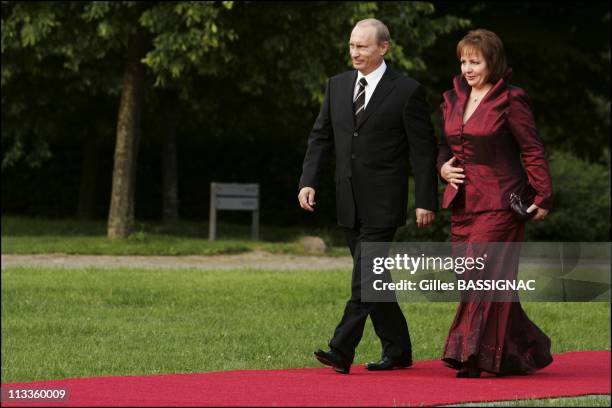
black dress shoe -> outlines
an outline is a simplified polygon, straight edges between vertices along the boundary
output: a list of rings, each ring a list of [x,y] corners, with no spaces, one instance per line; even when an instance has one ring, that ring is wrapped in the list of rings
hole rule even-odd
[[[410,367],[412,364],[412,360],[393,360],[385,356],[380,361],[376,362],[370,362],[365,364],[365,369],[372,371],[379,371],[406,368]]]
[[[473,370],[469,368],[463,369],[465,368],[462,368],[457,372],[456,377],[459,378],[479,378],[481,374],[481,370]]]
[[[320,349],[317,349],[314,354],[318,361],[326,365],[330,366],[337,372],[344,374],[349,374],[351,362],[347,360],[337,352],[332,349],[327,352]]]
[[[481,370],[479,369],[474,361],[470,360],[470,361],[463,363],[462,367],[459,370],[456,375],[457,378],[479,378],[481,374]]]

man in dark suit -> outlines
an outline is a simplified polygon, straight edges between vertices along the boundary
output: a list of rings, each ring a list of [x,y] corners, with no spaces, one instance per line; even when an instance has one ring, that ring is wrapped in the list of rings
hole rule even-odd
[[[422,86],[414,79],[400,75],[387,67],[383,57],[390,47],[389,31],[383,23],[375,19],[366,19],[357,23],[350,36],[350,55],[355,69],[330,78],[327,84],[324,102],[309,137],[300,180],[298,198],[301,208],[314,212],[316,190],[323,164],[333,147],[336,155],[335,183],[338,224],[344,228],[349,248],[354,259],[351,296],[345,307],[344,314],[329,344],[329,351],[317,350],[314,356],[321,362],[332,367],[338,372],[348,374],[368,316],[370,316],[383,348],[381,361],[366,364],[367,370],[385,370],[408,367],[412,364],[412,350],[406,321],[397,302],[369,302],[361,300],[362,278],[361,273],[362,253],[360,243],[365,242],[392,242],[398,226],[405,225],[408,195],[408,158],[411,162],[415,182],[416,224],[421,229],[433,221],[437,207],[437,179],[436,166],[437,146]]]

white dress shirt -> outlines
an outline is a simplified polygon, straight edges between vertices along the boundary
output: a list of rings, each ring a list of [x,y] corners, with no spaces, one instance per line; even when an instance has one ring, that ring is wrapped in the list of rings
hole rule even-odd
[[[384,58],[379,67],[369,74],[364,76],[361,72],[358,71],[358,75],[356,80],[354,92],[353,99],[354,100],[358,93],[359,86],[359,82],[361,78],[365,77],[367,84],[365,87],[365,101],[364,110],[366,109],[369,101],[376,87],[383,75],[387,67]]]

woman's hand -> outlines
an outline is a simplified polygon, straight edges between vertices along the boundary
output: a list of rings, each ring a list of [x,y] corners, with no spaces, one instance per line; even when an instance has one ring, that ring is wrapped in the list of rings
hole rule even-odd
[[[454,167],[453,165],[457,158],[453,156],[452,158],[443,164],[440,170],[441,177],[449,183],[456,189],[458,189],[458,184],[464,183],[465,175],[461,173],[463,173],[465,169],[458,167]]]
[[[532,217],[533,222],[534,221],[539,221],[544,220],[544,219],[547,215],[549,211],[550,210],[543,209],[534,204],[532,204],[527,210],[528,213],[535,211],[533,210],[537,210],[536,214]]]

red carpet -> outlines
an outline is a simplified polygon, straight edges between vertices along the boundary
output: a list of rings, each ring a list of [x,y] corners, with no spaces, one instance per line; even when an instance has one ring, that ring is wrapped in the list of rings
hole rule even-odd
[[[70,389],[70,398],[67,402],[23,403],[2,402],[2,406],[266,406],[384,406],[435,405],[456,403],[555,397],[591,394],[611,394],[610,351],[564,352],[554,356],[555,361],[548,367],[531,376],[494,377],[488,376],[478,379],[456,379],[454,370],[447,368],[438,360],[418,361],[409,369],[378,373],[368,372],[361,366],[353,366],[350,376],[338,374],[327,368],[309,368],[278,370],[245,370],[191,374],[83,378],[22,383],[2,384],[3,394],[9,389],[65,387]]]

